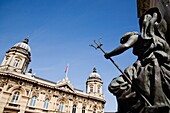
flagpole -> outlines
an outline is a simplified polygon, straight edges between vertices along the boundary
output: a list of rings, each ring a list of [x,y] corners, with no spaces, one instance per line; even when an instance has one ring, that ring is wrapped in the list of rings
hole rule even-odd
[[[65,71],[66,76],[65,74],[65,77],[67,81],[68,79],[68,72],[69,64],[67,64]]]

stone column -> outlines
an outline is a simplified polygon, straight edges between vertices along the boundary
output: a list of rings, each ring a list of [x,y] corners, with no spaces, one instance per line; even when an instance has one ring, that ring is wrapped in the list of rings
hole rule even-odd
[[[2,93],[0,101],[0,113],[3,113],[5,105],[6,106],[8,102],[9,101],[11,100],[9,100],[10,98],[11,93],[7,92],[2,92]]]
[[[27,96],[22,96],[22,98],[20,102],[20,113],[25,113],[26,108],[29,100],[29,97]]]

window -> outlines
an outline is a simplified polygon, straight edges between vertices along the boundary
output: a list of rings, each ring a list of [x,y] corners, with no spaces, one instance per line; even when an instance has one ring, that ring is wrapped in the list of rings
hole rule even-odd
[[[98,93],[100,93],[100,86],[98,86]]]
[[[13,66],[16,67],[19,65],[19,60],[17,59],[16,58]]]
[[[30,106],[35,106],[36,100],[36,96],[33,96],[30,103]]]
[[[72,113],[76,113],[76,105],[73,105]]]
[[[85,113],[85,107],[82,108],[82,113]]]
[[[96,113],[96,109],[94,109],[93,113]]]
[[[19,99],[19,95],[20,93],[18,91],[14,93],[12,99],[12,101],[10,102],[17,103],[18,99]]]
[[[93,92],[93,86],[90,86],[90,92]]]
[[[59,113],[62,113],[63,107],[63,102],[60,102],[59,109]]]
[[[50,99],[46,99],[44,103],[44,104],[43,108],[46,109],[48,108],[49,100]]]

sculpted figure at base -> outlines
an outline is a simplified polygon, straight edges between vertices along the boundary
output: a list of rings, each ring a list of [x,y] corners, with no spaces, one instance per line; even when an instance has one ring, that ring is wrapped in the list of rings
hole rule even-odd
[[[150,8],[139,20],[141,35],[136,32],[128,32],[122,37],[120,41],[121,45],[117,47],[117,48],[110,52],[105,54],[105,58],[108,59],[113,56],[118,55],[122,53],[128,49],[132,47],[133,49],[133,54],[137,56],[138,58],[134,64],[125,69],[124,73],[129,77],[132,81],[132,85],[126,82],[126,80],[123,75],[113,79],[109,86],[109,91],[117,97],[118,107],[118,113],[170,113],[170,48],[166,40],[167,25],[164,19],[162,18],[158,8]],[[148,99],[152,106],[148,106],[144,100],[138,95],[132,86],[135,85],[142,94]]]

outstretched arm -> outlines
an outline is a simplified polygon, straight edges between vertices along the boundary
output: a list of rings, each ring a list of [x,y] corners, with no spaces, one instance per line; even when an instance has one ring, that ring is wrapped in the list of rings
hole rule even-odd
[[[117,48],[110,52],[105,54],[106,55],[104,55],[106,59],[109,59],[110,57],[118,55],[122,53],[134,45],[138,39],[138,35],[133,35],[129,37],[127,42],[117,47]]]

